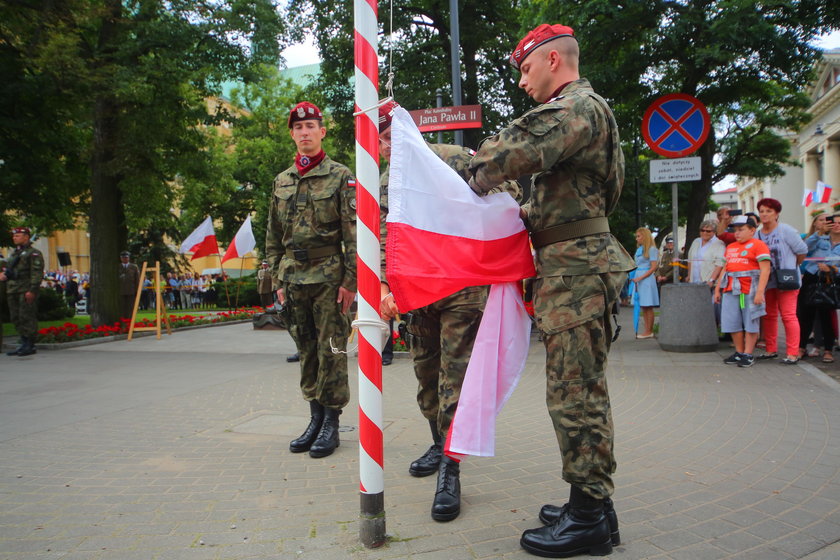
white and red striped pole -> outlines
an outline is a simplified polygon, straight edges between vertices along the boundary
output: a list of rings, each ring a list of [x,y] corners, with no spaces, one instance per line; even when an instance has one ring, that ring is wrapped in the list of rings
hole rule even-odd
[[[357,259],[358,281],[359,370],[360,490],[361,494],[360,539],[363,545],[370,548],[382,545],[385,541],[384,485],[381,343],[383,323],[379,313],[380,294],[379,201],[378,100],[378,67],[377,44],[378,27],[377,0],[354,0],[355,60],[355,97],[357,208]]]

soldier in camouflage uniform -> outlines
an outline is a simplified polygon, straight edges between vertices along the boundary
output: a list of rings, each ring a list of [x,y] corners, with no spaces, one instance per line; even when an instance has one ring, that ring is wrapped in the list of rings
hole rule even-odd
[[[613,426],[605,373],[611,334],[608,314],[630,270],[634,268],[633,260],[609,231],[607,218],[616,206],[623,183],[624,163],[616,122],[608,105],[578,73],[578,46],[570,27],[542,24],[520,41],[510,60],[521,71],[520,87],[541,104],[483,143],[470,166],[473,176],[470,183],[476,192],[486,192],[505,180],[532,173],[533,195],[526,221],[537,255],[537,278],[534,289],[536,318],[546,346],[547,404],[562,455],[563,477],[571,486],[569,503],[561,507],[546,505],[539,514],[546,526],[523,533],[520,543],[528,551],[546,557],[563,557],[585,553],[607,555],[619,540],[617,517],[609,499],[614,489],[611,475],[616,467],[613,451]]]
[[[308,451],[312,457],[328,457],[339,445],[338,418],[349,397],[346,345],[351,329],[348,311],[355,297],[356,285],[356,241],[355,180],[349,169],[326,156],[321,148],[326,131],[322,123],[322,112],[312,103],[302,102],[292,109],[288,123],[291,135],[298,149],[295,164],[276,177],[269,212],[266,241],[266,252],[280,303],[287,301],[291,312],[289,330],[300,353],[301,387],[304,399],[310,402],[311,420],[303,434],[289,444],[294,453]],[[333,353],[331,347],[339,349],[342,353]]]
[[[409,466],[411,476],[422,477],[438,472],[438,481],[431,511],[432,518],[439,521],[448,521],[456,518],[460,511],[460,499],[459,462],[442,454],[443,443],[457,407],[462,385],[489,291],[488,286],[472,286],[463,289],[423,308],[412,310],[406,315],[406,327],[410,336],[409,346],[418,383],[417,402],[424,417],[429,421],[433,442],[428,451]],[[465,147],[441,144],[430,144],[429,148],[461,176],[465,181],[469,179],[468,166],[475,152]],[[380,107],[380,151],[385,159],[390,160],[391,122],[396,103],[390,102]],[[381,241],[382,268],[385,269],[386,220],[388,209],[388,184],[389,170],[387,166],[380,179]],[[391,318],[398,312],[387,283],[382,282],[383,297],[381,311],[385,317]],[[518,199],[520,193],[517,182],[508,182],[502,186]]]
[[[38,329],[37,310],[37,301],[40,285],[44,275],[44,259],[40,251],[32,246],[30,228],[20,227],[12,230],[13,241],[16,248],[9,258],[0,276],[0,282],[4,282],[11,321],[20,336],[20,346],[6,355],[26,356],[36,353],[35,344]]]

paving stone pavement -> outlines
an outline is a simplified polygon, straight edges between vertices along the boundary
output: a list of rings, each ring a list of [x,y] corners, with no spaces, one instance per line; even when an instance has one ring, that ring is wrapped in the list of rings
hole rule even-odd
[[[384,370],[386,546],[371,550],[359,545],[358,402],[352,401],[342,416],[342,445],[334,455],[320,460],[288,452],[288,443],[307,423],[308,408],[299,395],[297,365],[284,362],[295,347],[285,331],[257,331],[240,324],[58,351],[44,351],[27,358],[0,358],[0,559],[110,560],[219,559],[533,559],[518,546],[520,532],[538,525],[537,513],[543,502],[564,502],[569,489],[560,476],[560,458],[544,402],[544,350],[535,337],[524,376],[498,420],[496,458],[467,458],[462,465],[462,514],[450,523],[435,523],[429,515],[436,477],[411,478],[406,466],[429,446],[428,429],[414,402],[415,383],[409,359],[398,359]],[[840,557],[840,488],[840,384],[813,368],[765,363],[746,369],[722,365],[721,358],[732,351],[723,344],[717,353],[681,354],[661,352],[656,341],[621,337],[610,354],[609,377],[617,434],[616,503],[623,541],[611,557],[625,560],[652,559],[832,560]],[[620,320],[631,334],[626,314]]]

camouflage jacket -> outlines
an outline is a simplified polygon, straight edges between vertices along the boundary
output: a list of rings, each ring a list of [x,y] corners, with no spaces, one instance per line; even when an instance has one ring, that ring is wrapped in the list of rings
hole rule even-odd
[[[336,283],[351,291],[356,292],[356,182],[349,169],[326,156],[321,163],[301,178],[295,165],[281,173],[275,178],[267,225],[266,244],[266,259],[269,263],[275,290],[284,282],[298,284]],[[287,255],[286,251],[298,249],[309,250],[335,246],[339,249],[336,254],[309,260],[297,260]]]
[[[467,182],[470,178],[469,166],[475,152],[469,148],[446,144],[427,144],[433,152]],[[380,244],[381,264],[384,278],[386,262],[385,257],[386,231],[386,220],[388,212],[388,184],[390,167],[386,166],[380,177]],[[521,189],[516,181],[506,181],[488,192],[488,194],[498,192],[508,192],[517,202],[521,202],[522,194]]]
[[[504,181],[532,174],[532,196],[528,211],[528,226],[531,233],[553,226],[589,218],[609,216],[616,206],[624,181],[624,160],[615,119],[606,102],[593,91],[587,80],[580,79],[567,85],[559,96],[527,112],[496,135],[484,140],[470,166],[473,177],[469,183],[476,192],[487,192]],[[611,233],[592,235],[551,244],[537,250],[537,272],[540,277],[568,275],[580,275],[632,270],[635,266],[631,257]]]
[[[30,244],[23,246],[18,246],[6,260],[6,293],[11,294],[19,294],[28,292],[38,293],[44,274],[44,261],[42,253]]]

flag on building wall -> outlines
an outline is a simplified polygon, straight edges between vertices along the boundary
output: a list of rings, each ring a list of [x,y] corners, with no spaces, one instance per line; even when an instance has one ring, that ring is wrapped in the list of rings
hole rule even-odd
[[[429,149],[408,113],[398,106],[393,114],[386,247],[387,279],[399,309],[407,311],[430,304],[469,286],[493,284],[463,384],[458,409],[449,430],[445,450],[450,457],[462,454],[489,456],[494,454],[495,418],[515,386],[527,359],[531,324],[523,303],[518,281],[536,275],[528,235],[519,214],[519,206],[509,194],[501,193],[478,197],[458,174]]]
[[[256,242],[252,229],[251,220],[249,215],[236,234],[234,238],[228,247],[222,259],[223,263],[232,258],[240,258],[255,248]]]
[[[181,254],[192,252],[191,260],[210,255],[219,254],[219,251],[213,226],[211,217],[208,216],[184,241],[179,249]]]

